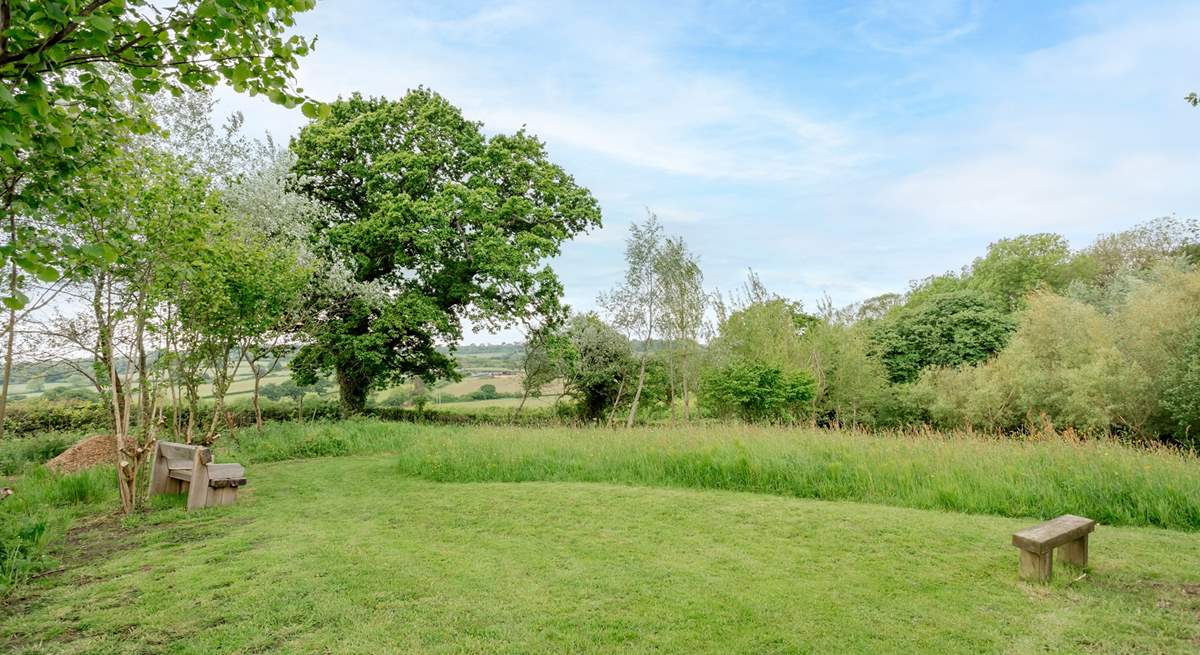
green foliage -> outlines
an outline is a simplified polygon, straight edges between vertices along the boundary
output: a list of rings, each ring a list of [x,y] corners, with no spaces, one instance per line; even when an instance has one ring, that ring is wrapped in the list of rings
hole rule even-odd
[[[51,473],[43,467],[27,468],[24,476],[4,483],[13,488],[14,493],[0,502],[0,596],[4,596],[30,576],[53,566],[51,546],[62,538],[73,520],[80,516],[93,513],[114,501],[116,489],[112,482],[115,477],[112,467],[102,466],[64,476]]]
[[[272,101],[291,107],[304,101],[307,114],[322,110],[290,86],[299,58],[309,52],[313,41],[290,34],[295,14],[312,8],[314,0],[186,0],[166,8],[148,0],[77,2],[73,0],[6,1],[0,41],[0,172],[6,191],[3,207],[20,222],[12,243],[0,253],[0,265],[12,261],[29,273],[45,280],[56,279],[61,269],[111,260],[114,253],[106,238],[78,243],[58,239],[64,218],[88,206],[89,187],[107,184],[107,160],[131,133],[145,133],[154,127],[146,100],[161,91],[179,92],[211,87],[223,82],[240,91],[268,96]],[[5,299],[7,305],[20,308],[28,301],[19,293]]]
[[[587,421],[600,420],[609,410],[614,409],[620,395],[631,393],[632,377],[635,373],[635,362],[629,340],[593,313],[574,316],[568,321],[559,353],[563,366],[564,391],[576,400],[580,417]]]
[[[106,407],[101,402],[49,401],[43,398],[27,400],[9,405],[6,412],[4,427],[4,434],[20,437],[57,432],[74,433],[85,430],[103,429],[109,419]]]
[[[912,382],[925,368],[979,363],[988,359],[1004,347],[1014,326],[1013,321],[1003,310],[998,308],[982,292],[962,290],[930,296],[917,307],[906,306],[878,324],[872,336],[881,360],[888,371],[889,379],[896,383]]]
[[[561,354],[566,346],[563,335],[551,326],[533,331],[526,340],[518,354],[522,389],[526,397],[540,397],[543,388],[556,380],[561,374]]]
[[[1029,293],[1039,288],[1062,289],[1071,280],[1071,250],[1066,240],[1058,234],[1041,233],[1000,240],[989,245],[986,256],[975,260],[972,266],[968,284],[999,299],[1010,310],[1020,307]]]
[[[467,395],[473,400],[485,400],[494,399],[500,397],[497,392],[495,385],[489,384],[483,384],[479,389]]]
[[[935,426],[946,428],[971,426],[994,430],[1037,429],[1042,422],[1095,434],[1106,433],[1122,416],[1120,402],[1140,374],[1123,360],[1110,324],[1096,310],[1081,303],[1046,293],[1032,296],[1010,345],[993,361],[982,366],[930,370],[923,376],[920,384],[934,396],[928,407]]]
[[[77,437],[54,433],[29,437],[0,439],[0,476],[16,475],[28,467],[43,463],[62,453],[75,441]]]
[[[734,416],[747,422],[783,422],[795,420],[803,415],[806,405],[814,396],[814,380],[805,372],[800,371],[785,373],[776,368],[756,362],[733,362],[723,367],[707,372],[701,387],[704,406],[712,409],[717,415],[725,417]]]
[[[901,408],[902,389],[888,384],[886,369],[872,348],[869,326],[864,324],[845,324],[833,322],[819,322],[810,327],[803,340],[803,355],[808,364],[807,369],[814,379],[813,415],[820,423],[841,426],[888,427],[915,422]]]
[[[1200,221],[1193,219],[1180,219],[1174,216],[1166,216],[1143,223],[1121,232],[1102,235],[1076,256],[1078,269],[1095,284],[1103,286],[1118,276],[1132,272],[1148,271],[1172,256],[1186,256],[1196,244],[1200,244]]]
[[[1172,393],[1188,364],[1186,354],[1195,321],[1200,320],[1200,273],[1163,264],[1099,306],[1049,293],[1033,294],[1008,347],[984,366],[928,371],[922,378],[920,390],[935,425],[942,427],[974,426],[985,429],[1011,431],[1035,429],[1045,423],[1095,434],[1116,431],[1146,438],[1176,434],[1182,427],[1175,412],[1181,397]]]
[[[803,337],[806,330],[814,321],[813,317],[804,313],[802,305],[768,292],[756,274],[751,272],[741,294],[717,303],[718,334],[709,347],[707,357],[710,367],[723,365],[728,362],[756,362],[785,371],[799,370],[807,366]]]
[[[1192,338],[1180,356],[1172,362],[1171,370],[1166,376],[1166,386],[1163,396],[1163,404],[1176,424],[1175,440],[1200,451],[1200,320],[1193,325]]]
[[[47,401],[56,402],[68,401],[83,402],[96,402],[100,400],[100,396],[95,390],[81,387],[56,387],[42,392],[41,398]]]
[[[363,410],[368,392],[417,374],[429,380],[456,376],[454,360],[436,347],[441,343],[455,344],[461,338],[463,317],[479,326],[497,327],[534,316],[559,317],[561,285],[544,260],[559,253],[562,242],[600,223],[600,209],[591,194],[547,158],[543,142],[525,133],[485,137],[480,124],[466,120],[458,109],[432,91],[417,88],[398,101],[356,95],[333,103],[330,116],[312,121],[292,143],[299,190],[334,209],[337,215],[318,227],[318,237],[331,266],[326,284],[312,301],[323,311],[291,367],[301,383],[335,371],[343,405],[349,413]]]

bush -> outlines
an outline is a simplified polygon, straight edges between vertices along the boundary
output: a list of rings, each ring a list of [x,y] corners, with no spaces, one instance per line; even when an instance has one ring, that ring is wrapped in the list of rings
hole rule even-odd
[[[723,417],[735,416],[747,422],[767,421],[771,422],[792,421],[802,416],[805,404],[813,398],[815,383],[811,376],[804,372],[783,373],[777,368],[754,362],[737,362],[709,371],[702,383],[701,391],[704,404]]]
[[[79,432],[101,430],[108,426],[108,408],[100,402],[53,402],[40,399],[23,401],[9,405],[4,422],[5,435],[21,436],[51,432]]]
[[[1183,354],[1175,362],[1173,369],[1167,377],[1168,386],[1164,394],[1163,403],[1176,423],[1175,441],[1194,449],[1200,450],[1200,321],[1196,321],[1192,331],[1193,335]]]
[[[887,368],[891,382],[902,383],[915,381],[923,370],[932,367],[950,367],[983,362],[1005,347],[1015,324],[1003,309],[996,307],[992,299],[983,292],[964,290],[932,295],[918,306],[907,306],[881,322],[873,335],[879,357]]]
[[[483,384],[479,389],[469,394],[469,397],[473,400],[484,400],[495,399],[499,397],[495,385],[491,384]]]

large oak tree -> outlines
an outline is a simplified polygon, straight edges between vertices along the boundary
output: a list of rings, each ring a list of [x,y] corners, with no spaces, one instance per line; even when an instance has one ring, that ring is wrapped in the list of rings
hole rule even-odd
[[[370,391],[415,375],[428,379],[456,376],[453,356],[438,346],[453,346],[461,339],[464,320],[483,327],[500,327],[538,314],[556,320],[563,314],[560,282],[545,260],[559,254],[562,242],[600,223],[600,210],[591,193],[549,160],[543,143],[522,131],[509,135],[484,136],[481,124],[465,119],[460,111],[437,93],[420,87],[397,101],[356,95],[332,103],[329,115],[309,123],[293,142],[298,189],[334,210],[316,229],[317,246],[331,265],[313,300],[320,317],[309,326],[309,340],[290,365],[300,383],[310,383],[321,375],[336,373],[344,413],[360,412]]]

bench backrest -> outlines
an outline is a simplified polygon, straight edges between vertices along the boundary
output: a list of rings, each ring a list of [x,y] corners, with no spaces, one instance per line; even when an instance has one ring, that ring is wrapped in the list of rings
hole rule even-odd
[[[186,460],[190,462],[194,458],[197,451],[208,451],[208,456],[205,461],[211,462],[211,452],[207,447],[195,445],[191,445],[173,442],[159,441],[157,443],[159,455],[168,460]]]

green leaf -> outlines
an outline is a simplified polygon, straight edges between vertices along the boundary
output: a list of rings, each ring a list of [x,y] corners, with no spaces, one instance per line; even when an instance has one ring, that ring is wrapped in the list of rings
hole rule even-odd
[[[325,117],[329,111],[326,105],[309,101],[301,105],[301,110],[304,116],[314,120]]]
[[[7,308],[14,310],[19,310],[25,307],[28,303],[29,299],[26,295],[19,291],[16,291],[13,296],[9,296],[1,298],[0,299]]]
[[[52,283],[58,281],[61,277],[60,273],[55,269],[49,266],[38,266],[34,272],[34,275],[41,281],[47,283]]]

